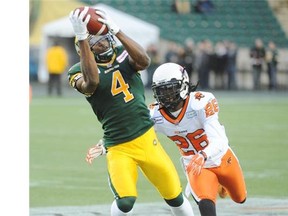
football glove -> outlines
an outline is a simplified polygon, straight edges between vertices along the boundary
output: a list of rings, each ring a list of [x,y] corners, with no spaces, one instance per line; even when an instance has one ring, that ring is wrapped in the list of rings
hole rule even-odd
[[[92,164],[93,160],[98,157],[102,155],[105,155],[107,151],[105,147],[104,148],[104,143],[102,139],[96,144],[96,145],[90,148],[89,148],[88,152],[86,156],[86,162],[89,162],[87,163]]]
[[[192,157],[190,162],[189,163],[186,168],[187,173],[189,174],[191,171],[193,175],[199,175],[201,172],[201,170],[204,165],[205,161],[206,161],[207,157],[204,156],[207,154],[201,152],[199,153],[198,153]]]
[[[89,8],[88,7],[84,7],[84,8],[81,12],[81,14],[79,9],[74,10],[76,11],[71,11],[69,17],[70,21],[72,24],[74,32],[76,36],[79,41],[84,40],[88,37],[87,23],[89,22],[91,16],[89,13],[83,22],[83,19],[87,13]]]
[[[96,13],[102,17],[104,18],[98,18],[98,21],[106,25],[111,33],[114,35],[116,35],[120,30],[120,29],[116,23],[114,22],[112,18],[108,16],[105,12],[100,10],[96,10]]]

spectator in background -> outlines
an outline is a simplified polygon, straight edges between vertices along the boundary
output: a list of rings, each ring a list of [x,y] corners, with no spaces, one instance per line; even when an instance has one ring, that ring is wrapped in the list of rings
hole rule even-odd
[[[199,85],[202,90],[209,89],[210,87],[209,78],[210,80],[210,73],[212,66],[212,60],[214,51],[213,49],[213,45],[211,41],[206,39],[206,40],[201,41],[199,44],[199,51],[197,57],[197,65],[198,73]]]
[[[52,95],[52,92],[53,88],[56,88],[57,94],[58,96],[62,96],[61,75],[65,72],[68,65],[68,56],[66,50],[61,46],[60,46],[58,41],[54,41],[53,45],[49,48],[48,48],[46,56],[46,62],[47,70],[49,74],[48,87],[48,96]]]
[[[278,51],[276,45],[273,41],[269,41],[268,46],[267,52],[266,53],[266,57],[267,69],[269,80],[269,90],[272,90],[277,88],[277,71],[278,55]]]
[[[151,60],[150,65],[147,69],[147,73],[148,79],[146,86],[147,85],[146,87],[150,89],[151,87],[152,81],[152,77],[155,69],[159,66],[161,62],[160,63],[160,58],[157,46],[154,44],[150,44],[147,48],[147,50],[146,51]]]
[[[204,15],[211,13],[214,9],[214,5],[212,1],[210,0],[197,0],[197,1],[194,7],[196,12],[199,13],[206,14]]]
[[[171,6],[172,7],[172,11],[180,14],[186,14],[191,12],[191,9],[190,0],[173,0],[173,2]]]
[[[170,43],[169,41],[168,48],[168,49],[165,55],[165,62],[169,62],[178,63],[179,59],[178,61],[178,47],[177,43],[176,43],[172,41]]]
[[[224,89],[226,84],[225,79],[225,75],[227,60],[227,49],[223,41],[220,41],[216,43],[215,48],[214,62],[215,80],[215,87],[220,89]]]
[[[38,58],[38,51],[36,54],[36,52],[31,50],[31,47],[29,50],[29,81],[38,81],[38,61],[37,56]]]
[[[265,57],[266,53],[265,48],[264,48],[262,39],[258,38],[256,40],[255,38],[255,43],[253,47],[250,50],[250,55],[252,67],[253,78],[254,90],[259,90],[260,88],[260,82],[261,74],[263,66],[264,60],[265,62]]]
[[[237,56],[238,50],[237,46],[234,42],[228,41],[226,45],[227,47],[227,59],[226,70],[228,77],[228,88],[229,90],[233,90],[237,89],[236,78],[237,67],[236,69],[237,61]]]
[[[184,66],[188,74],[189,78],[191,78],[193,70],[194,70],[195,58],[195,47],[194,40],[192,38],[188,38],[185,40],[184,49],[184,64],[181,66]]]
[[[178,60],[179,61],[175,62],[184,67],[186,66],[184,66],[185,64],[185,55],[186,57],[185,49],[183,45],[178,45]]]

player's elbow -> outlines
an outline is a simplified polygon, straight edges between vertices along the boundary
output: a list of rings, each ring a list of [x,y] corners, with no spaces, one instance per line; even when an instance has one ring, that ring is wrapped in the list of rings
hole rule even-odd
[[[89,92],[88,93],[94,92],[97,88],[99,84],[99,81],[86,81],[85,86],[85,92]]]
[[[141,57],[141,62],[138,63],[140,71],[141,70],[143,70],[148,68],[151,62],[151,60],[149,56],[147,55],[143,55],[142,59]]]
[[[146,54],[145,68],[145,69],[148,68],[151,62],[151,58],[147,55]]]

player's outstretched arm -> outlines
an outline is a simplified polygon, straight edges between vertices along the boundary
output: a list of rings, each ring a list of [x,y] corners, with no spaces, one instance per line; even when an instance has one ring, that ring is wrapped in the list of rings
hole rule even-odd
[[[126,35],[124,32],[120,31],[117,35],[117,37],[121,42],[129,54],[129,59],[132,66],[137,70],[142,70],[146,69],[150,64],[150,60],[151,61],[148,55],[142,46],[141,46],[135,41]]]
[[[101,22],[106,25],[111,33],[116,36],[125,48],[127,51],[129,55],[129,59],[131,64],[137,71],[146,69],[150,64],[150,59],[144,48],[131,38],[127,36],[124,32],[121,31],[118,25],[114,22],[112,18],[107,15],[104,11],[97,11],[95,12],[104,18],[102,18],[97,19]]]
[[[88,11],[88,7],[85,7],[83,11],[80,12],[79,8],[75,10],[70,12],[69,17],[71,23],[74,31],[75,35],[79,42],[81,66],[81,71],[83,75],[83,80],[82,78],[77,81],[76,86],[77,84],[77,89],[84,93],[93,93],[96,89],[99,83],[99,77],[97,65],[94,59],[94,56],[90,49],[90,47],[87,38],[88,38],[87,23],[89,22],[90,16],[91,15],[86,15]],[[86,16],[84,20],[82,19]]]

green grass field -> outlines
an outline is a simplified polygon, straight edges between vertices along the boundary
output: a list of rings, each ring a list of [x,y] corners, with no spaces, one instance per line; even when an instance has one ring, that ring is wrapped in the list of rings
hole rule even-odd
[[[30,207],[90,205],[109,203],[113,200],[107,181],[105,157],[97,158],[92,165],[88,165],[85,160],[87,149],[102,137],[102,129],[85,98],[78,94],[61,98],[41,96],[34,96],[30,104],[30,150],[29,155],[30,161]],[[288,140],[288,92],[214,92],[220,105],[220,122],[225,125],[226,130],[231,145],[238,157],[242,166],[246,180],[249,197],[261,197],[288,198],[288,187],[287,183],[288,175],[288,162],[287,158]],[[150,202],[162,200],[154,188],[140,173],[139,175],[138,187],[139,197],[138,202]],[[177,167],[183,186],[187,184],[179,162],[179,154],[175,145],[163,135],[159,135],[162,144],[169,154]],[[147,92],[147,104],[153,100],[151,92]]]

